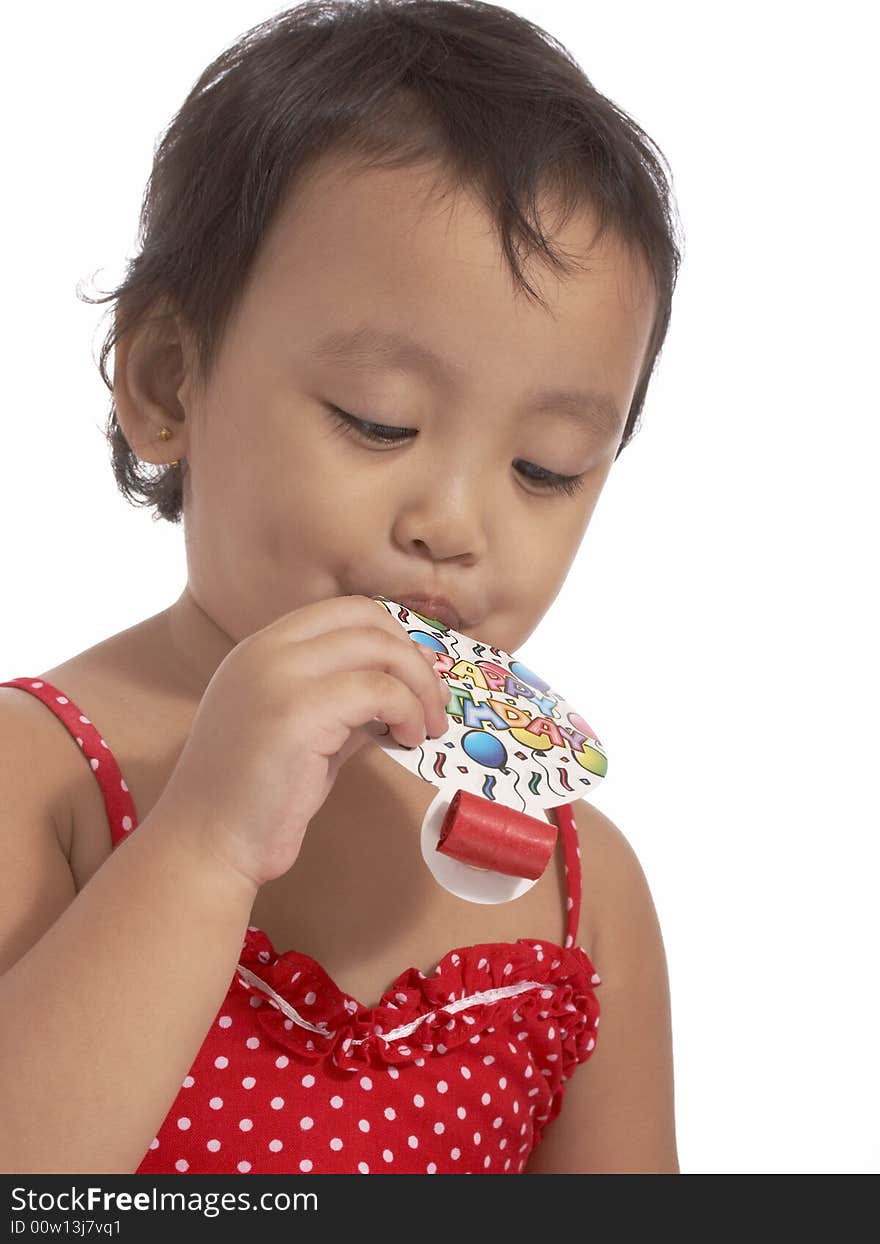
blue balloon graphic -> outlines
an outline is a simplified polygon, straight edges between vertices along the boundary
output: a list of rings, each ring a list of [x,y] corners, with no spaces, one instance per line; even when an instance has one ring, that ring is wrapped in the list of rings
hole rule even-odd
[[[539,691],[544,692],[550,690],[550,685],[521,663],[513,660],[510,664],[511,673],[517,678],[525,684]]]
[[[480,730],[475,730],[464,735],[461,740],[461,747],[470,758],[481,765],[488,768],[503,768],[507,761],[507,750],[497,737],[487,732]]]
[[[423,631],[409,631],[410,638],[419,643],[438,652],[446,654],[449,651],[443,641],[436,636]]]

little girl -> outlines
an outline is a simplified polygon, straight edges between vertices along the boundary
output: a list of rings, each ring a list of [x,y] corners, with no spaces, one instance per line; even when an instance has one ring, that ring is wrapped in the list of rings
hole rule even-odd
[[[468,903],[434,882],[418,850],[419,827],[436,790],[393,760],[365,730],[376,717],[408,748],[447,730],[446,693],[429,656],[371,596],[382,595],[514,654],[558,595],[614,461],[631,438],[667,328],[679,261],[670,188],[652,143],[540,29],[504,8],[471,0],[301,4],[248,32],[202,74],[158,146],[142,217],[142,244],[120,288],[100,370],[113,395],[107,434],[120,491],[185,529],[188,583],[171,606],[50,670],[8,679],[0,692],[0,1087],[4,1108],[0,1158],[4,1172],[190,1173],[489,1173],[677,1172],[668,982],[661,934],[642,868],[620,830],[584,800],[553,810],[560,837],[552,865],[516,903]]]

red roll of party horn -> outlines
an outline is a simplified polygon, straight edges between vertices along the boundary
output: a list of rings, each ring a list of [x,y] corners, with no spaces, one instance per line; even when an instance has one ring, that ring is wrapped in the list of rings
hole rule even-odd
[[[557,827],[520,812],[500,803],[494,803],[464,790],[458,790],[449,805],[442,824],[436,850],[471,866],[513,876],[535,880],[542,875],[553,853],[557,835]]]

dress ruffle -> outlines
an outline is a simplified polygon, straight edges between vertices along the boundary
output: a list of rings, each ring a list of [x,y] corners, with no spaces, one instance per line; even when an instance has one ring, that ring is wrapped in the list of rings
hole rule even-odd
[[[551,1057],[564,1078],[595,1049],[600,1009],[594,987],[602,982],[585,951],[531,938],[512,943],[488,943],[449,950],[429,977],[411,966],[397,977],[376,1005],[368,1008],[341,991],[316,960],[296,950],[277,955],[266,933],[250,926],[245,941],[236,978],[237,987],[251,992],[257,1019],[266,1036],[307,1064],[329,1060],[341,1070],[357,1071],[369,1066],[398,1065],[445,1054],[488,1028],[501,1028],[512,1015],[533,1027],[547,1058]],[[287,1014],[279,1002],[292,1009],[298,1020]],[[467,998],[468,1004],[456,1010],[452,1005]],[[415,1023],[411,1032],[396,1032]]]

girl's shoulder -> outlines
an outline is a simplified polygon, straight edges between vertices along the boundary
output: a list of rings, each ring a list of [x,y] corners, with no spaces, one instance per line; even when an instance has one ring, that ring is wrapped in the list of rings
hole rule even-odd
[[[134,631],[115,635],[52,668],[33,675],[33,680],[55,689],[65,702],[75,705],[101,736],[102,742],[117,763],[129,789],[140,820],[144,818],[166,782],[185,733],[185,720],[178,721],[134,646],[126,640]],[[13,732],[19,727],[31,750],[32,764],[41,775],[61,846],[69,860],[78,893],[113,850],[102,790],[75,737],[50,702],[21,688],[0,688],[6,729]]]
[[[0,803],[7,809],[11,802],[12,787],[21,794],[23,783],[42,805],[46,819],[53,827],[64,853],[69,857],[71,844],[72,810],[70,795],[70,776],[75,770],[71,762],[71,739],[63,725],[41,700],[20,687],[0,686],[0,752],[4,758],[0,776]],[[34,681],[45,681],[46,674],[37,674]]]
[[[0,687],[0,976],[16,963],[59,917],[77,893],[69,861],[69,778],[63,727],[40,700],[18,687]]]

